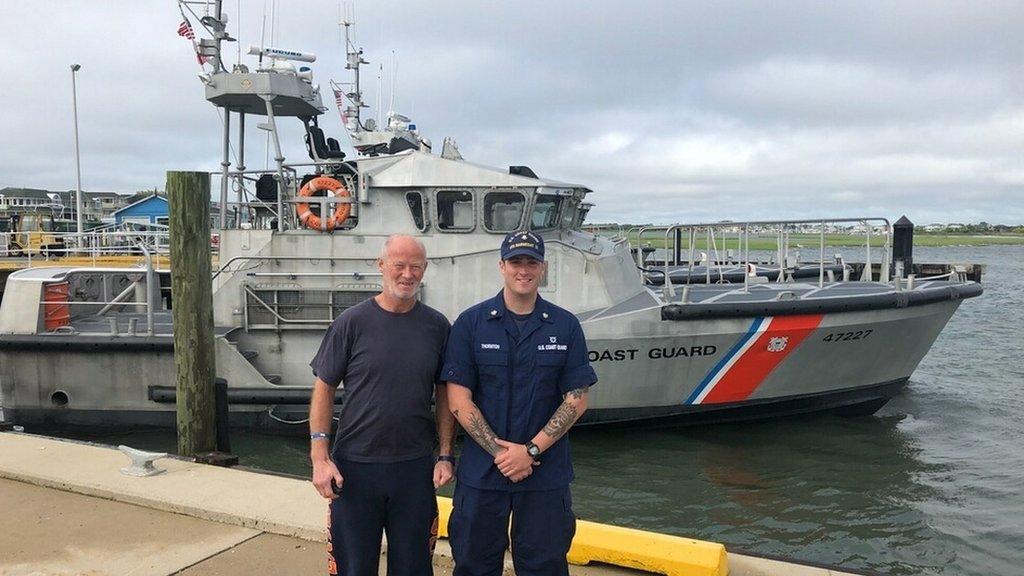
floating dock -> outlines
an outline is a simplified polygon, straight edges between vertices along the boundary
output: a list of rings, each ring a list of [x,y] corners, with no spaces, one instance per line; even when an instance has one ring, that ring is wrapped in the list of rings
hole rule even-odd
[[[306,480],[248,470],[213,467],[177,458],[160,459],[155,465],[165,472],[151,477],[130,477],[119,471],[130,463],[125,455],[111,447],[3,431],[0,435],[0,508],[3,512],[5,538],[0,539],[0,576],[47,574],[148,575],[318,574],[326,572],[326,504]],[[569,559],[574,563],[570,571],[574,576],[638,576],[646,573],[673,576],[840,576],[852,573],[731,553],[719,544],[580,521]],[[445,540],[440,540],[435,555],[435,575],[451,574],[451,552]],[[439,498],[443,520],[450,509],[450,500]],[[506,574],[513,574],[510,560],[506,563]]]

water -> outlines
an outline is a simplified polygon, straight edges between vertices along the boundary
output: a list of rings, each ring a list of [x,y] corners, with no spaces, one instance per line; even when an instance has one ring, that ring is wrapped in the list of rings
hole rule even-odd
[[[984,296],[964,302],[915,373],[907,389],[873,417],[851,419],[827,416],[698,428],[576,431],[571,438],[577,474],[573,497],[580,518],[722,542],[731,548],[895,574],[956,575],[1020,574],[1024,560],[1024,343],[1017,327],[1024,325],[1024,246],[918,248],[916,261],[963,261],[987,263]],[[233,445],[245,465],[308,476],[308,442],[300,433],[294,438],[235,433]],[[62,431],[66,435],[112,443],[124,441],[145,449],[174,450],[174,437],[164,432],[106,435],[93,432]]]

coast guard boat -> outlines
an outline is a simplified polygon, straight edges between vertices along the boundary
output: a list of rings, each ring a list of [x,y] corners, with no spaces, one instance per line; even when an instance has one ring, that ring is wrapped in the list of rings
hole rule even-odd
[[[227,380],[232,424],[261,427],[302,422],[313,379],[308,364],[330,322],[346,309],[380,291],[380,276],[375,261],[388,234],[411,234],[426,244],[429,261],[420,298],[453,320],[463,309],[494,294],[502,287],[497,268],[500,241],[508,231],[531,229],[545,238],[549,268],[539,293],[579,316],[600,383],[593,389],[585,423],[726,421],[820,411],[871,414],[901,390],[963,299],[981,295],[981,286],[958,273],[915,279],[908,252],[892,253],[893,226],[884,218],[850,218],[815,221],[700,223],[631,230],[609,235],[585,231],[589,187],[539,176],[526,166],[487,167],[464,160],[454,141],[446,138],[438,155],[409,118],[392,113],[382,127],[365,117],[358,70],[366,62],[346,34],[347,68],[355,75],[352,84],[332,84],[356,156],[350,159],[318,123],[327,110],[310,71],[292,63],[315,61],[314,55],[263,47],[249,49],[260,61],[252,71],[241,63],[228,70],[221,59],[221,44],[229,40],[218,1],[201,23],[211,36],[196,43],[208,66],[201,78],[207,99],[223,114],[223,156],[219,177],[219,259],[212,278],[217,374]],[[6,418],[15,422],[175,425],[175,388],[169,271],[149,266],[132,270],[64,267],[30,268],[10,275],[0,310],[0,390]],[[825,254],[825,232],[850,225],[866,234],[865,261],[859,268]],[[245,167],[245,120],[254,115],[269,134],[276,164],[268,171]],[[281,151],[277,123],[287,120],[302,123],[310,160],[289,163]],[[801,261],[789,252],[788,234],[810,228],[821,238],[816,262]],[[778,248],[769,258],[749,250],[751,238],[778,237]],[[644,259],[643,240],[664,240],[665,254],[656,264]],[[727,256],[716,254],[724,237],[736,239]],[[236,158],[231,158],[232,118],[237,120]],[[885,245],[872,251],[872,236]]]

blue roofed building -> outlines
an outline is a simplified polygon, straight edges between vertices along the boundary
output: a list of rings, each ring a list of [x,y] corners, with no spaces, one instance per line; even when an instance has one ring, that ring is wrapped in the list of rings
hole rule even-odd
[[[162,227],[167,227],[169,219],[168,217],[169,211],[167,198],[158,194],[152,194],[113,212],[116,225],[128,224],[141,225],[158,225]]]

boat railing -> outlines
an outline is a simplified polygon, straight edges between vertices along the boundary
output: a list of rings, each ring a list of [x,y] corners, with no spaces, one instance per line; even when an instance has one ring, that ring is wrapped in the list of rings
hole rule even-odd
[[[283,164],[280,172],[276,169],[246,169],[229,171],[225,174],[218,172],[210,172],[211,176],[215,175],[228,178],[236,198],[234,202],[228,201],[226,188],[223,188],[219,218],[220,228],[224,229],[228,227],[228,208],[232,207],[249,209],[254,208],[263,209],[279,222],[283,224],[284,205],[281,201],[286,194],[294,196],[297,191],[298,172],[292,164]],[[283,183],[278,176],[276,198],[272,204],[264,201],[246,187],[246,181],[255,181],[254,176],[262,176],[266,174],[278,175],[287,174]],[[235,223],[237,228],[239,224],[237,217]]]
[[[43,262],[50,262],[72,257],[79,261],[85,257],[93,267],[102,264],[103,258],[123,256],[143,256],[143,248],[151,255],[167,255],[169,251],[169,234],[165,226],[151,225],[156,230],[136,230],[108,227],[93,229],[82,233],[72,232],[25,231],[17,232],[7,232],[0,234],[0,258],[25,258],[29,267]],[[211,249],[216,253],[216,238],[211,238]]]
[[[145,309],[145,336],[156,336],[155,312],[160,303],[160,286],[151,251],[145,244],[140,243],[135,246],[144,257],[144,268],[72,268],[48,277],[43,284],[50,285],[67,285],[74,275],[85,274],[91,277],[99,276],[104,295],[112,293],[107,287],[119,277],[128,282],[115,297],[109,300],[94,300],[76,299],[69,287],[62,291],[57,291],[58,298],[51,297],[49,290],[40,303],[42,317],[48,321],[51,315],[62,309],[68,310],[67,318],[69,322],[74,317],[90,316],[103,317],[116,308],[134,307]],[[117,317],[110,317],[110,335],[116,336],[121,334]],[[127,335],[137,336],[137,318],[129,318],[129,326]],[[66,326],[57,328],[53,331],[60,333],[70,329]],[[143,301],[138,301],[141,294]],[[90,307],[97,311],[91,312]],[[85,309],[80,311],[74,309]]]
[[[774,238],[775,245],[771,262],[778,266],[777,283],[792,280],[792,274],[786,274],[798,265],[797,258],[791,258],[790,247],[792,236],[815,235],[818,242],[818,286],[823,287],[831,272],[826,270],[825,257],[826,235],[833,232],[862,233],[864,237],[865,261],[860,281],[873,281],[873,236],[881,236],[882,242],[879,271],[879,282],[889,283],[892,237],[892,226],[888,219],[881,217],[850,218],[802,220],[776,220],[680,224],[633,227],[626,233],[636,235],[635,257],[637,266],[646,272],[651,272],[644,259],[644,237],[656,233],[663,234],[665,254],[662,264],[664,277],[663,291],[666,296],[675,296],[675,291],[670,274],[672,267],[686,266],[688,284],[696,264],[695,253],[699,244],[704,244],[700,259],[705,276],[705,282],[711,284],[718,275],[718,281],[724,283],[723,267],[727,264],[744,266],[743,291],[748,290],[752,271],[760,262],[751,262],[750,236]],[[727,239],[731,236],[735,238],[736,256],[730,258]],[[848,270],[844,268],[844,280],[848,280]],[[728,258],[722,258],[719,245]],[[688,256],[683,260],[684,251]]]
[[[219,216],[220,229],[228,229],[230,209],[247,210],[255,209],[264,210],[274,221],[274,228],[279,231],[298,225],[294,210],[287,210],[292,205],[302,203],[318,205],[322,215],[336,204],[348,203],[353,205],[353,216],[358,205],[358,183],[350,181],[344,182],[352,197],[347,198],[330,196],[314,197],[302,197],[298,195],[300,178],[298,168],[315,168],[338,163],[322,162],[284,163],[280,172],[276,169],[254,169],[230,170],[225,173],[219,172],[210,172],[211,176],[227,177],[231,183],[231,190],[236,198],[232,201],[228,200],[225,191],[222,197],[222,203]],[[248,188],[247,183],[255,182],[258,177],[267,174],[274,175],[277,184],[276,197],[273,201],[265,201]],[[234,228],[242,227],[237,216],[234,221]]]
[[[611,232],[610,240],[615,241],[628,237],[628,232],[624,232],[622,224],[612,223],[609,224],[591,224],[582,227],[582,230],[595,235],[606,236]]]

